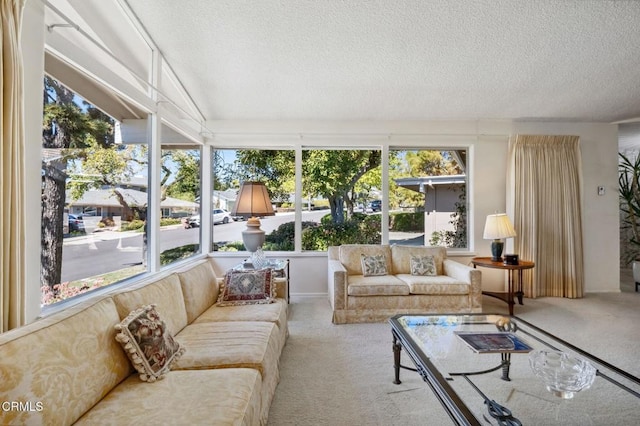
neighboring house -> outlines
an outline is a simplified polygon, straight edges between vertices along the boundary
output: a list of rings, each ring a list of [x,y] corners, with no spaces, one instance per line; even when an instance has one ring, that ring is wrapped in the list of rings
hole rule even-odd
[[[104,187],[100,189],[93,189],[86,191],[80,199],[74,201],[68,193],[65,199],[72,200],[68,204],[68,212],[72,214],[81,214],[85,216],[90,216],[111,217],[123,215],[123,208],[112,189],[108,187]],[[145,209],[148,202],[148,178],[144,176],[133,176],[126,182],[119,184],[118,188],[128,206],[134,209]],[[162,217],[183,217],[191,215],[199,211],[199,203],[168,197],[167,197],[160,202],[161,207]]]
[[[222,191],[216,190],[212,191],[212,196],[211,200],[212,204],[212,208],[217,208],[226,210],[231,211],[234,206],[237,197],[238,191],[237,189],[229,189]],[[200,197],[196,197],[196,201],[199,209],[200,203]]]
[[[466,175],[447,175],[445,176],[434,176],[414,177],[394,179],[395,183],[399,186],[425,195],[424,202],[424,211],[428,214],[436,212],[454,212],[456,208],[455,204],[459,201],[460,192],[466,183]]]
[[[223,209],[229,211],[234,207],[237,196],[238,190],[236,189],[229,189],[222,191],[214,190],[212,194],[212,204],[214,208],[218,208]]]
[[[395,179],[395,183],[399,186],[410,190],[424,194],[424,221],[425,243],[428,243],[430,237],[433,232],[440,231],[454,231],[451,215],[456,211],[456,204],[459,200],[460,195],[466,183],[466,175],[446,175],[444,176],[432,176],[401,178]]]
[[[68,204],[69,213],[106,217],[121,216],[123,212],[123,208],[111,189],[98,189],[86,191],[81,198]],[[196,213],[199,208],[199,203],[167,197],[161,201],[162,217],[178,217],[185,216]],[[148,201],[148,193],[134,189],[120,188],[122,194],[124,199],[131,208],[146,208]]]

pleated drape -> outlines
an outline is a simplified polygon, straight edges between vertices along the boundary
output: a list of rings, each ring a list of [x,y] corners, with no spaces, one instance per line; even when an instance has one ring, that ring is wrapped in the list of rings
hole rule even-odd
[[[581,160],[578,136],[518,135],[510,141],[508,177],[512,191],[509,198],[514,219],[514,226],[518,235],[514,239],[514,252],[519,254],[520,258],[535,261],[535,268],[525,272],[523,287],[526,297],[550,296],[574,298],[583,297],[584,285],[581,197]]]
[[[24,161],[24,152],[23,69],[20,42],[20,31],[25,0],[0,0],[0,77],[0,227],[0,331],[5,331],[22,325],[25,321],[24,242]]]

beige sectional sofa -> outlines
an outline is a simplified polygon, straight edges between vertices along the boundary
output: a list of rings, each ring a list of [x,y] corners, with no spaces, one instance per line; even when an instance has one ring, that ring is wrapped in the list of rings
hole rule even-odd
[[[191,263],[183,269],[126,289],[95,297],[70,308],[0,335],[0,424],[55,425],[85,424],[89,425],[168,424],[263,425],[267,422],[270,404],[279,380],[279,358],[288,336],[287,321],[287,306],[284,281],[279,281],[278,294],[274,303],[216,307],[221,280],[216,277],[210,258]],[[115,336],[115,328],[133,309],[152,303],[174,338],[185,350],[164,377],[152,382],[142,381]]]
[[[381,322],[394,315],[404,313],[462,313],[481,312],[481,272],[471,267],[447,258],[446,248],[440,247],[388,245],[364,245],[354,244],[328,247],[328,288],[329,300],[333,310],[333,323]],[[433,256],[434,275],[421,275],[414,269],[412,275],[412,259],[416,261]],[[382,273],[366,276],[363,272],[363,257],[383,259]]]

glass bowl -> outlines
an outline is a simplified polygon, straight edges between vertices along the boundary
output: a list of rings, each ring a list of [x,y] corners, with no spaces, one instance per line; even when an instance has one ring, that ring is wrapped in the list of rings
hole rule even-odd
[[[596,370],[591,363],[583,359],[567,353],[551,350],[540,350],[529,353],[529,362],[534,374],[543,380],[548,390],[555,395],[565,399],[569,399],[574,397],[575,393],[588,388],[593,384],[596,374]]]

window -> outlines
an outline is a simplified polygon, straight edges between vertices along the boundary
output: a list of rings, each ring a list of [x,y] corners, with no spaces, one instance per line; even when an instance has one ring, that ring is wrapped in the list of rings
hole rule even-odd
[[[391,149],[389,156],[389,178],[390,243],[440,245],[455,249],[468,248],[466,185],[466,150],[429,149]]]
[[[200,226],[200,163],[201,147],[190,145],[164,144],[161,151],[161,167],[160,190],[161,198],[160,202],[161,212],[159,241],[160,245],[160,264],[164,266],[201,252],[200,247],[201,235],[199,230]],[[168,139],[176,133],[163,126],[162,131],[162,140]],[[182,144],[187,140],[180,140]]]
[[[382,191],[382,150],[369,148],[353,149],[330,148],[320,149],[302,147],[302,161],[299,165],[302,177],[300,189],[295,186],[295,150],[215,149],[213,156],[213,183],[212,208],[221,210],[214,216],[213,237],[213,251],[243,251],[242,234],[245,225],[237,223],[247,218],[230,217],[240,184],[246,180],[258,180],[267,184],[276,213],[275,217],[262,218],[261,227],[266,233],[265,251],[295,251],[295,210],[299,207],[302,233],[298,236],[303,251],[325,251],[328,246],[352,243],[380,244],[382,240],[382,215],[384,209],[389,215],[389,230],[388,241],[393,244],[442,245],[452,249],[468,249],[466,189],[467,185],[466,148],[452,149],[392,148],[389,152],[389,192]],[[230,218],[228,222],[224,222],[215,216]]]
[[[381,187],[380,167],[381,150],[308,149],[302,151],[302,189],[297,189],[295,185],[295,152],[291,150],[228,150],[216,149],[213,155],[213,188],[212,203],[214,208],[232,211],[240,184],[246,180],[257,180],[266,184],[276,211],[276,216],[261,218],[261,228],[266,232],[265,251],[295,251],[295,229],[296,193],[300,190],[302,202],[300,206],[302,233],[300,237],[303,250],[326,250],[327,246],[352,242],[381,243],[380,224],[381,208],[369,212],[364,206],[371,202],[380,201]],[[213,226],[213,250],[224,251],[244,250],[241,233],[245,228],[245,224],[237,223],[247,218],[233,217],[228,226]]]
[[[379,208],[381,199],[381,151],[368,149],[311,149],[302,151],[302,193],[304,200],[303,204],[302,245],[303,250],[326,250],[328,246],[352,243],[362,243],[377,244],[381,243],[381,208]],[[370,208],[372,204],[377,208]]]
[[[212,167],[213,190],[212,195],[212,239],[214,251],[245,251],[241,233],[246,227],[246,217],[235,216],[231,215],[241,183],[248,180],[264,182],[267,187],[276,215],[260,218],[261,229],[265,231],[266,239],[263,247],[263,251],[294,251],[295,208],[293,203],[295,191],[295,155],[293,150],[217,149],[213,152]]]
[[[144,222],[148,201],[147,186],[147,146],[143,144],[129,145],[118,143],[115,130],[118,122],[81,98],[59,82],[48,77],[45,81],[44,117],[42,145],[42,229],[41,268],[42,304],[51,304],[95,288],[111,284],[146,271],[143,252]]]

